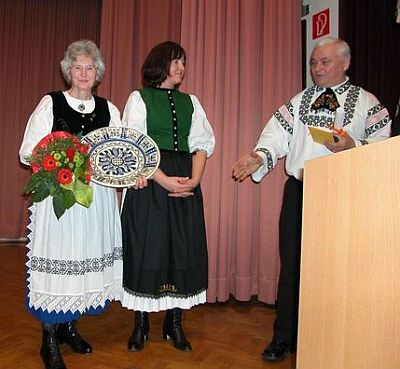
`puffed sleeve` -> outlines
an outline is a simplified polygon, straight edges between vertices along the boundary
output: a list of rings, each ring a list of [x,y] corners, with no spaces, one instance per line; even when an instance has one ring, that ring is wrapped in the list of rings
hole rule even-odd
[[[192,122],[188,140],[189,151],[192,153],[198,150],[204,151],[207,155],[207,158],[211,156],[214,150],[215,144],[215,139],[214,135],[213,130],[206,116],[206,114],[198,99],[194,95],[190,95],[193,104],[194,110],[192,118]]]
[[[147,127],[146,123],[147,113],[145,104],[139,92],[140,91],[133,91],[128,98],[127,102],[126,102],[123,114],[122,123],[125,126],[129,128],[135,129],[142,133],[147,134]]]
[[[110,112],[110,121],[109,126],[112,127],[119,127],[123,125],[120,117],[120,113],[118,108],[112,103],[109,101],[107,101],[109,110]]]
[[[32,152],[37,143],[45,136],[50,133],[53,125],[53,105],[51,97],[49,95],[45,95],[41,100],[29,119],[26,127],[19,153],[20,160],[23,164],[30,165],[26,158],[31,155]]]

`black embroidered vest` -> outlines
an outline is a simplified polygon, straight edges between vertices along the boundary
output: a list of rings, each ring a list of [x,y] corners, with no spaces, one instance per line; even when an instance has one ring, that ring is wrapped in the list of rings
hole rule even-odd
[[[98,96],[94,96],[95,102],[95,108],[93,112],[84,114],[76,111],[68,105],[67,101],[64,95],[61,91],[58,91],[49,93],[53,102],[53,124],[52,131],[66,131],[80,138],[90,132],[96,129],[108,126],[110,121],[110,113],[108,107],[107,100]]]

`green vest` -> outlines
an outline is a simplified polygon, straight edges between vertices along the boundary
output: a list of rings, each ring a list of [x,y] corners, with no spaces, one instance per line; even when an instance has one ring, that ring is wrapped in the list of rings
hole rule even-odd
[[[147,134],[156,142],[160,149],[189,152],[188,144],[188,140],[194,108],[190,96],[175,90],[162,89],[147,87],[139,91],[146,106],[147,114]]]

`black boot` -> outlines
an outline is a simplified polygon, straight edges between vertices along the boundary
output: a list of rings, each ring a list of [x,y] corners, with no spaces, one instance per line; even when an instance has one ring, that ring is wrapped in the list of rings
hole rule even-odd
[[[131,351],[141,351],[144,347],[144,340],[147,340],[148,336],[149,328],[149,321],[147,312],[135,311],[135,323],[133,331],[129,339],[128,344],[128,349]]]
[[[90,344],[85,341],[80,335],[76,327],[76,321],[72,321],[67,323],[59,324],[57,330],[57,338],[60,344],[67,343],[71,348],[74,352],[82,354],[88,354],[92,352],[92,348]]]
[[[49,324],[43,324],[42,341],[41,349],[40,350],[40,354],[45,365],[45,369],[66,369],[66,365],[63,361],[59,348],[56,336],[55,325]]]
[[[191,345],[185,337],[182,327],[181,323],[182,317],[182,310],[179,308],[175,308],[167,311],[163,326],[163,337],[166,341],[170,338],[173,340],[175,348],[184,351],[191,351]]]

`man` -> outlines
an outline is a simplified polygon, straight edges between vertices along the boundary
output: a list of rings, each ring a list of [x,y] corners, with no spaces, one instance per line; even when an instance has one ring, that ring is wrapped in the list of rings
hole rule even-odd
[[[280,220],[279,232],[280,242],[279,246],[281,267],[276,308],[277,316],[274,325],[274,335],[272,341],[262,353],[262,358],[269,361],[280,361],[296,349],[298,313],[302,209],[302,180],[305,161],[385,139],[390,136],[391,121],[387,111],[379,102],[375,96],[361,88],[350,84],[346,73],[350,64],[350,49],[345,41],[327,36],[314,46],[310,61],[311,73],[315,85],[304,90],[278,109],[267,123],[253,152],[243,157],[233,166],[232,175],[235,180],[242,181],[250,175],[257,183],[273,169],[279,159],[286,156],[285,168],[289,177],[285,185]],[[333,132],[334,142],[317,143],[312,138],[309,127],[316,127]],[[333,130],[337,107],[342,109],[341,129]]]
[[[391,132],[391,136],[396,136],[400,135],[400,96],[396,106],[396,107],[393,120],[392,121]],[[399,5],[400,7],[400,2]]]

